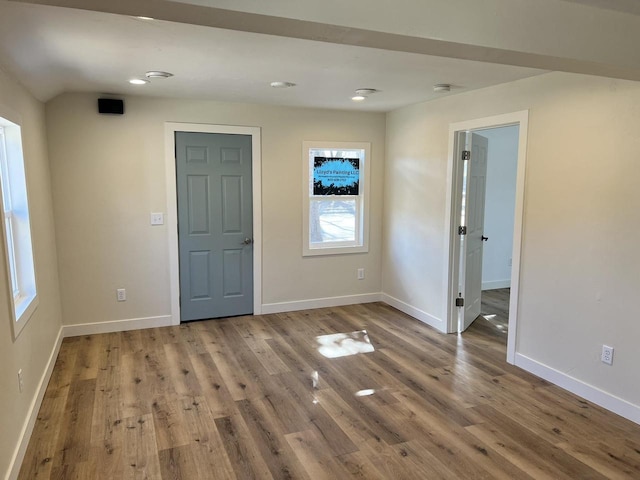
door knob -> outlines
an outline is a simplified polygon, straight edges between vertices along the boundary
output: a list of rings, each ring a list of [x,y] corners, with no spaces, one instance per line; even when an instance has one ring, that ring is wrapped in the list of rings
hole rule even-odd
[[[488,237],[482,236],[481,237],[481,241],[487,241],[488,239]]]
[[[248,238],[245,238],[243,242],[242,243],[242,244],[247,245],[248,245],[252,244],[253,240],[252,239],[247,237]]]

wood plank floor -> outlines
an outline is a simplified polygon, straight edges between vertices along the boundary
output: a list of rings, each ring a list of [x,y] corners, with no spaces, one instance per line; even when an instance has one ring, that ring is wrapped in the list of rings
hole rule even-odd
[[[481,297],[481,315],[499,331],[504,333],[504,341],[506,342],[506,335],[508,331],[509,304],[510,296],[510,288],[503,288],[501,289],[483,290]]]
[[[20,480],[47,479],[351,479],[569,479],[640,478],[640,427],[505,363],[504,333],[480,317],[464,335],[443,335],[388,306],[378,303],[338,308],[191,323],[180,326],[64,339],[20,473]],[[326,337],[364,330],[361,334]]]

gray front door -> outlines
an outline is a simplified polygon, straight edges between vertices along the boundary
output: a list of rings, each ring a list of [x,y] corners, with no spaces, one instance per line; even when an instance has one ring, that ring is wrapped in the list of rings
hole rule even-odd
[[[252,178],[252,144],[250,135],[176,132],[176,158],[180,279],[180,300],[181,320],[186,321],[249,314],[253,313]]]

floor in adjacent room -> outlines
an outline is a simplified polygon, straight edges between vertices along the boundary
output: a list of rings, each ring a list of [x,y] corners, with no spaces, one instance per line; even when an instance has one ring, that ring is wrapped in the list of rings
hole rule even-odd
[[[504,339],[506,343],[506,335],[508,331],[509,302],[510,300],[510,288],[501,288],[503,289],[483,290],[481,296],[481,314],[487,322],[500,332],[504,333]]]
[[[640,426],[505,363],[505,333],[481,316],[463,335],[444,335],[382,303],[199,322],[171,327],[64,339],[20,473],[20,479],[243,479],[247,478],[364,479],[563,479],[640,478]]]

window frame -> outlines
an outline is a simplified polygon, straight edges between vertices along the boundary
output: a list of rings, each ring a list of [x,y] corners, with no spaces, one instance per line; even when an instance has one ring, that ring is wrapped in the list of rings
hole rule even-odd
[[[9,280],[14,301],[17,301],[20,295],[20,289],[18,279],[15,273],[17,269],[14,228],[14,216],[11,199],[11,188],[8,171],[8,156],[6,150],[6,143],[4,131],[4,126],[0,123],[0,189],[2,196],[1,202],[4,225],[4,237],[6,240],[6,253],[10,276]]]
[[[366,253],[369,249],[369,213],[371,146],[370,142],[338,142],[316,141],[304,141],[302,150],[303,164],[303,246],[302,256],[334,255],[339,254]],[[314,150],[336,151],[361,150],[360,161],[359,190],[358,195],[338,195],[314,196],[312,192],[313,184],[313,157],[311,153]],[[311,243],[311,205],[315,202],[319,203],[324,199],[355,199],[356,207],[355,241],[340,241],[317,243]]]
[[[36,279],[28,195],[22,141],[22,134],[20,125],[9,120],[0,112],[0,188],[0,206],[3,218],[2,226],[4,255],[7,275],[8,294],[11,305],[11,318],[13,338],[16,339],[35,311],[39,302]]]

